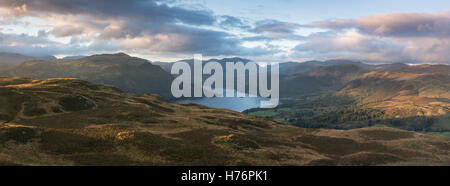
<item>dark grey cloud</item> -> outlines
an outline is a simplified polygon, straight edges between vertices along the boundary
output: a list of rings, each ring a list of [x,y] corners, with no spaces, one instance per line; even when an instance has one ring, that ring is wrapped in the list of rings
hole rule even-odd
[[[272,41],[277,39],[275,38],[261,35],[257,35],[259,36],[254,36],[246,37],[242,38],[242,40],[247,41]]]
[[[200,25],[208,25],[214,23],[215,19],[211,12],[204,10],[188,10],[177,7],[170,7],[161,0],[37,0],[0,0],[0,6],[10,8],[20,7],[26,4],[27,14],[38,13],[53,13],[65,15],[87,15],[102,18],[113,18],[146,21],[165,23],[172,23],[178,21],[189,24]]]
[[[301,25],[294,23],[284,22],[276,20],[262,20],[256,22],[253,28],[248,30],[250,32],[260,34],[262,34],[258,36],[245,38],[243,39],[250,41],[264,40],[267,41],[280,39],[295,40],[300,40],[304,39],[304,37],[295,33],[297,29],[301,28]]]
[[[0,7],[4,7],[12,9],[25,6],[26,10],[21,14],[33,16],[49,16],[55,14],[65,16],[85,16],[83,17],[78,17],[70,22],[55,27],[53,33],[57,36],[66,37],[64,36],[78,35],[82,34],[85,28],[78,26],[74,26],[80,24],[85,27],[90,27],[98,29],[106,29],[113,24],[101,23],[102,20],[110,20],[124,23],[120,29],[122,34],[118,33],[113,34],[109,33],[104,35],[110,35],[117,37],[135,36],[149,30],[153,32],[161,32],[160,28],[169,25],[173,25],[180,23],[191,25],[211,25],[215,24],[216,20],[212,12],[204,10],[188,10],[177,7],[171,7],[159,0],[94,0],[38,0],[0,0]],[[72,23],[76,21],[75,25]]]
[[[262,33],[260,32],[268,32],[287,33],[293,33],[295,29],[296,29],[300,27],[300,25],[292,23],[283,22],[276,20],[264,20],[256,22],[254,30],[254,32]]]
[[[248,30],[252,28],[251,24],[247,21],[241,18],[236,17],[232,16],[221,16],[219,25],[223,28],[237,28],[241,29]]]
[[[38,32],[38,36],[37,34],[38,38],[44,38],[48,36],[49,34],[50,33],[45,30],[39,30]]]

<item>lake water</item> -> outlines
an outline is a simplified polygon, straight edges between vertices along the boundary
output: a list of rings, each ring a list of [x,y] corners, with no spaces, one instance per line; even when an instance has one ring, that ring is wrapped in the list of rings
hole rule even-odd
[[[234,97],[218,97],[206,98],[208,97],[200,98],[186,98],[180,99],[175,101],[175,103],[182,104],[188,104],[193,103],[202,105],[213,108],[224,108],[240,112],[242,112],[249,109],[255,108],[259,108],[260,106],[260,102],[262,101],[266,101],[270,100],[269,98],[255,97],[248,97],[248,94],[245,95],[247,96],[242,98]]]

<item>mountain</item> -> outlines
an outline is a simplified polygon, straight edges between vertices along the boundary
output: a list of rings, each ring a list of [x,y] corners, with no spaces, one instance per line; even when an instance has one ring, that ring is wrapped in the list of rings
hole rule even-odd
[[[239,62],[247,63],[251,61],[251,60],[243,58],[235,57],[231,58],[227,58],[219,59],[212,59],[205,61],[208,62],[212,62],[212,61],[221,63],[232,62],[234,63]]]
[[[333,66],[356,66],[362,68],[371,68],[372,66],[364,63],[355,61],[347,60],[334,60],[320,61],[314,60],[316,61],[309,61],[298,63],[290,63],[289,68],[284,68],[283,70],[280,66],[280,75],[289,76],[298,75],[303,74],[310,71],[314,69],[320,68],[329,67],[333,68]]]
[[[402,63],[395,63],[391,64],[388,64],[378,65],[375,67],[376,71],[389,71],[396,70],[404,68],[408,68],[409,66],[409,65]]]
[[[31,60],[35,59],[34,58],[27,56],[22,55],[13,53],[6,53],[2,52],[1,54],[0,52],[0,69],[5,69],[10,68],[21,63],[25,61]]]
[[[154,65],[160,66],[164,71],[165,71],[169,73],[171,72],[171,70],[173,63],[171,62],[150,62]]]
[[[337,65],[332,65],[321,67],[316,68],[309,71],[307,73],[308,76],[319,77],[330,77],[336,80],[340,81],[340,83],[344,84],[348,82],[357,78],[363,74],[369,72],[371,69],[371,67],[364,66],[352,64],[335,64]]]
[[[324,64],[328,66],[339,65],[354,65],[362,67],[369,67],[373,65],[366,64],[362,62],[358,61],[342,59],[335,59],[333,60],[328,60],[323,63],[326,63]]]
[[[16,66],[9,70],[0,74],[8,76],[17,76],[33,78],[77,78],[103,84],[113,85],[122,89],[128,92],[137,93],[153,93],[158,94],[168,99],[171,98],[170,88],[172,80],[172,76],[163,70],[158,66],[153,65],[146,60],[129,56],[123,53],[113,54],[94,55],[76,60],[72,60],[61,62],[37,61],[28,61]]]
[[[281,62],[283,63],[279,63],[279,66],[280,70],[283,69],[287,69],[293,67],[295,65],[300,64],[297,62]]]
[[[225,69],[225,63],[228,62],[235,62],[233,63],[240,62],[247,63],[251,61],[249,60],[244,58],[235,57],[231,58],[215,59],[203,60],[203,65],[208,62],[216,62],[221,63],[224,69]],[[172,65],[176,62],[152,62],[152,64],[160,66],[163,69],[167,72],[171,72]],[[177,61],[178,62],[184,62],[188,63],[191,67],[193,70],[194,63],[194,59],[186,59]]]
[[[284,71],[280,71],[280,96],[283,98],[303,98],[306,96],[316,96],[334,92],[344,87],[346,83],[357,78],[363,74],[370,71],[370,67],[352,64],[339,64],[331,65],[324,62],[305,62],[293,66]],[[291,70],[298,70],[296,72]]]
[[[35,58],[28,56],[23,55],[14,53],[10,53],[0,52],[0,68],[1,70],[13,67],[25,61],[34,60]]]
[[[88,56],[67,56],[63,58],[58,61],[65,61],[76,60],[81,59]]]
[[[324,66],[324,63],[319,61],[308,61],[306,62],[298,63],[290,65],[289,64],[289,68],[281,68],[281,65],[280,68],[280,75],[285,76],[289,76],[301,74],[306,72],[314,68]]]
[[[358,102],[358,107],[360,108],[377,110],[383,114],[383,119],[404,118],[412,118],[417,120],[413,122],[404,122],[395,124],[407,129],[418,130],[440,131],[438,130],[450,131],[450,73],[450,66],[416,66],[385,72],[370,72],[347,84],[347,86],[338,92],[337,95],[344,95],[354,97]]]
[[[55,62],[58,61],[58,60],[59,59],[54,56],[35,56],[37,57],[32,57],[36,60],[42,60]]]
[[[57,59],[56,57],[52,56],[28,56],[20,54],[14,53],[0,52],[0,70],[11,68],[26,61],[35,60],[39,60],[56,61]]]
[[[278,123],[267,119],[250,116],[224,109],[213,109],[198,105],[179,105],[166,102],[160,96],[144,94],[139,95],[126,93],[115,87],[95,84],[75,79],[44,79],[12,78],[0,78],[0,165],[278,165],[450,165],[449,138],[444,136],[423,134],[384,127],[374,127],[352,130],[306,129]]]
[[[160,66],[163,70],[164,69],[166,72],[171,73],[172,65],[178,62],[182,62],[186,63],[190,66],[191,70],[191,80],[195,79],[194,78],[194,59],[183,59],[185,60],[180,60],[176,62],[172,62],[168,63],[169,62],[152,62],[152,64]],[[226,62],[230,62],[234,63],[241,62],[245,64],[249,62],[250,62],[250,60],[242,58],[236,57],[232,57],[234,58],[213,59],[205,60],[201,61],[204,68],[204,65],[210,62],[216,62],[220,64],[224,72],[225,72],[226,68]],[[226,82],[228,81],[232,81],[236,82],[233,84],[237,85],[238,79],[237,81],[237,76],[234,77],[234,79],[229,79],[225,76],[223,80],[223,85],[226,86]],[[191,93],[193,96],[194,92],[195,86],[192,82],[191,85]],[[203,74],[202,79],[203,77],[203,81],[207,79],[210,75]],[[247,82],[246,84],[246,90],[248,90],[248,88],[249,84]],[[247,72],[246,77],[247,80],[249,75],[249,74]],[[180,99],[184,99],[183,96],[182,98],[178,98]]]

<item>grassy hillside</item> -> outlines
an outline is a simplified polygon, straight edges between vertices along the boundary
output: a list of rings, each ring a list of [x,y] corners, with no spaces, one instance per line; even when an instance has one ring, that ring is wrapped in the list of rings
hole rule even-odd
[[[166,98],[171,98],[170,87],[172,79],[171,75],[163,70],[158,66],[153,65],[146,60],[129,56],[122,53],[107,55],[97,55],[86,57],[76,60],[72,60],[61,62],[35,61],[28,61],[0,74],[13,77],[18,76],[32,78],[77,78],[103,84],[112,85],[120,88],[125,91],[135,93],[153,93],[158,94]]]
[[[370,128],[344,131],[324,129],[316,130],[299,128],[265,119],[250,116],[224,109],[212,109],[197,105],[178,105],[167,102],[155,95],[141,95],[127,94],[116,88],[109,86],[104,86],[74,79],[53,79],[41,80],[21,78],[0,78],[0,165],[7,165],[450,165],[449,137],[437,135],[426,135],[389,128]]]

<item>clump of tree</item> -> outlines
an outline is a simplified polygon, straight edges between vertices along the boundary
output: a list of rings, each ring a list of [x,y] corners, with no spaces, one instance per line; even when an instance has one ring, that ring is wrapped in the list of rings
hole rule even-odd
[[[311,113],[308,113],[302,116],[302,113],[297,113],[296,118],[295,125],[303,127],[312,128],[335,128],[337,129],[348,128],[348,126],[344,126],[341,124],[353,124],[351,128],[356,127],[372,126],[372,125],[381,121],[385,119],[386,113],[382,111],[375,109],[365,108],[361,108],[353,104],[352,106],[341,109],[331,111],[327,112],[311,117]]]
[[[372,126],[376,124],[382,124],[402,129],[420,132],[427,132],[436,131],[432,127],[436,119],[432,117],[418,116],[403,118],[393,118],[389,115],[388,115],[383,111],[375,109],[358,107],[357,105],[352,105],[352,106],[342,109],[331,111],[315,116],[311,117],[311,115],[303,115],[300,112],[296,117],[295,121],[291,121],[297,126],[309,128],[324,128],[341,129],[358,128],[363,127]]]
[[[394,127],[395,127],[413,131],[420,132],[439,132],[439,130],[435,131],[432,127],[435,122],[435,118],[431,117],[419,116],[416,116],[412,117],[397,119],[389,119],[385,122]]]

